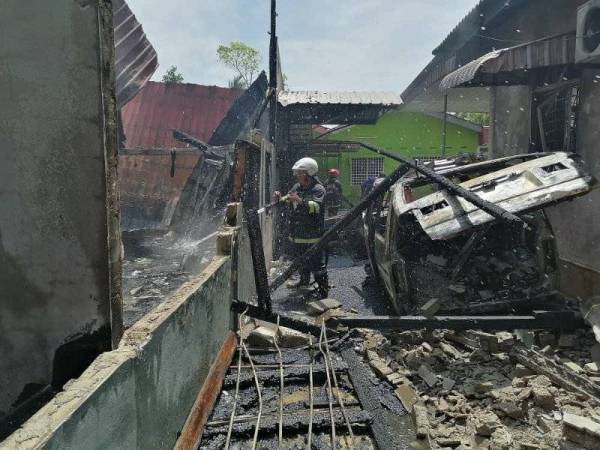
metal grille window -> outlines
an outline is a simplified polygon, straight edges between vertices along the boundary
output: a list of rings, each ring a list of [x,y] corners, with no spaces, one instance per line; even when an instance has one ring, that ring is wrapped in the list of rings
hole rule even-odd
[[[384,169],[384,158],[357,158],[352,160],[351,182],[355,185],[360,185],[368,178],[372,176],[377,177]]]
[[[569,87],[557,90],[544,97],[539,103],[537,110],[539,131],[541,138],[541,142],[543,151],[576,151],[577,112],[579,101],[579,85],[569,86]]]

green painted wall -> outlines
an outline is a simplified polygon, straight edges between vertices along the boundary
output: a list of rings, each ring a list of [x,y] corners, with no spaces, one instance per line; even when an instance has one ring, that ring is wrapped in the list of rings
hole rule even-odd
[[[326,140],[364,141],[390,150],[394,150],[403,155],[411,157],[424,156],[439,156],[441,152],[441,144],[443,123],[440,119],[419,113],[401,112],[393,111],[382,116],[375,125],[356,125],[327,136]],[[347,151],[339,156],[331,157],[315,157],[319,163],[321,180],[325,181],[327,169],[334,167],[340,169],[344,194],[351,202],[356,203],[360,197],[360,185],[351,185],[351,176],[352,158],[377,158],[377,154],[365,149],[355,151]],[[448,124],[446,155],[452,155],[476,151],[479,143],[479,137],[476,131],[452,124]],[[397,162],[388,158],[384,158],[384,169],[387,174],[391,173],[397,166]]]

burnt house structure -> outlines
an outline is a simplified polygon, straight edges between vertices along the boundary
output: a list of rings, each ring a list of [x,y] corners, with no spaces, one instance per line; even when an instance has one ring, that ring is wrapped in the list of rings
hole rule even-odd
[[[589,172],[597,179],[600,172],[600,158],[597,150],[600,88],[600,60],[594,58],[593,42],[598,20],[590,11],[600,11],[600,2],[579,0],[551,0],[540,2],[517,0],[482,0],[456,27],[433,52],[433,59],[403,93],[404,109],[415,111],[443,111],[445,102],[449,112],[489,112],[492,120],[490,150],[491,158],[530,152],[567,151],[579,154]],[[596,189],[585,197],[562,204],[547,213],[557,242],[561,290],[570,295],[585,298],[593,295],[600,286],[600,231],[596,225],[600,218],[599,195]],[[586,44],[589,55],[583,54]]]

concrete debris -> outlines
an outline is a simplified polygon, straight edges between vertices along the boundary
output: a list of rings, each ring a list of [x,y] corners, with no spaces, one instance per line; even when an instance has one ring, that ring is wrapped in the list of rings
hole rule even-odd
[[[418,372],[418,374],[426,383],[429,387],[433,387],[434,386],[438,383],[438,379],[436,374],[427,366],[423,364],[419,367]]]
[[[413,411],[415,423],[416,431],[415,429],[417,438],[422,439],[428,437],[429,433],[429,424],[427,408],[423,405],[418,403],[413,405]]]
[[[340,302],[334,299],[330,298],[324,299],[308,303],[307,306],[307,310],[310,314],[315,315],[319,315],[324,313],[329,310],[338,308],[342,306]]]
[[[600,365],[591,359],[591,349],[595,341],[592,331],[577,333],[577,346],[566,346],[570,338],[562,337],[562,348],[553,333],[530,331],[487,333],[474,330],[462,332],[440,331],[434,333],[420,330],[382,335],[368,331],[369,344],[365,350],[365,355],[381,378],[394,386],[396,395],[407,410],[411,411],[416,424],[418,437],[426,440],[433,449],[451,448],[468,449],[558,449],[566,438],[586,448],[586,442],[593,438],[600,439],[594,434],[600,425],[600,405],[578,391],[557,383],[552,376],[535,372],[512,358],[512,347],[524,348],[526,343],[539,352],[537,345],[544,342],[549,349],[547,354],[562,368],[576,371],[575,366],[579,367],[579,376],[600,382]],[[586,420],[580,421],[574,420],[575,415]]]
[[[295,330],[289,328],[283,327],[279,327],[277,330],[278,344],[279,342],[280,347],[287,348],[301,347],[308,344],[308,336],[305,334]]]
[[[589,418],[569,413],[563,413],[563,420],[565,436],[567,439],[580,445],[587,449],[598,449],[600,441],[600,423]]]
[[[401,384],[396,388],[395,392],[398,398],[401,402],[405,409],[410,412],[413,410],[413,406],[418,402],[418,396],[414,390],[407,384]]]
[[[258,348],[272,348],[275,346],[275,342],[277,338],[276,330],[265,326],[259,326],[250,332],[247,341],[250,346]]]
[[[583,369],[577,364],[571,361],[567,361],[563,363],[565,367],[566,367],[576,373],[579,374],[583,372]]]
[[[497,429],[502,427],[500,420],[496,414],[490,411],[487,411],[479,415],[474,416],[471,418],[473,427],[477,435],[486,437],[490,437]]]

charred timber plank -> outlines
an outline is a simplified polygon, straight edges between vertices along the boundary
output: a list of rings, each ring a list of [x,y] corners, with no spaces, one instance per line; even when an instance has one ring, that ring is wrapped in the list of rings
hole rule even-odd
[[[405,164],[424,175],[432,181],[444,187],[447,191],[463,198],[479,208],[497,219],[511,223],[518,224],[527,227],[527,224],[519,217],[495,204],[483,199],[474,193],[451,181],[447,178],[424,166],[417,163],[413,160],[402,156],[397,153],[362,142],[360,144],[367,149],[388,157]]]
[[[284,375],[286,380],[286,384],[292,383],[294,379],[299,380],[308,380],[309,374],[309,366],[299,367],[286,367],[284,364]],[[260,377],[262,386],[278,386],[280,379],[280,370],[260,370]],[[240,375],[239,385],[242,388],[254,385],[254,374],[249,370],[245,370]],[[326,369],[324,364],[315,364],[313,367],[313,376],[317,380],[325,380],[326,374]],[[235,387],[237,380],[237,373],[231,373],[226,376],[223,382],[223,388],[226,389]],[[345,363],[333,362],[332,369],[339,373],[345,373],[348,368]],[[232,368],[235,372],[238,368]]]
[[[222,384],[236,349],[237,345],[237,339],[236,334],[230,331],[227,336],[214,362],[186,421],[174,448],[177,450],[194,450],[198,448],[207,420],[212,411],[217,398],[220,392]]]
[[[261,230],[259,218],[257,211],[253,207],[245,210],[251,253],[253,264],[253,269],[256,289],[259,307],[267,314],[272,314],[272,305],[268,281]]]
[[[372,383],[369,378],[369,371],[352,348],[347,348],[341,351],[343,360],[348,364],[348,370],[349,376],[363,409],[367,411],[371,416],[373,420],[371,426],[374,438],[377,444],[377,448],[388,450],[399,449],[403,448],[397,438],[396,422],[392,421],[379,400],[377,392],[372,389]]]
[[[598,405],[600,405],[600,387],[591,381],[586,377],[580,375],[538,352],[534,350],[518,345],[512,348],[509,354],[511,360],[515,361],[525,366],[539,374],[546,375],[550,380],[566,389],[582,395]]]
[[[320,336],[321,328],[315,325],[283,315],[278,315],[266,312],[259,307],[244,302],[234,301],[232,304],[232,310],[239,314],[246,312],[247,317],[263,320],[272,323],[276,323],[279,316],[279,324],[283,327],[290,328],[305,333],[309,333],[316,337]],[[328,329],[327,334],[333,337],[337,337],[338,333],[333,330]]]
[[[296,411],[292,414],[285,414],[283,417],[283,430],[287,433],[298,433],[307,431],[310,418],[308,411]],[[328,409],[316,409],[314,412],[313,423],[313,432],[323,430],[328,430],[331,426],[331,419]],[[349,408],[346,412],[354,428],[358,428],[360,424],[367,425],[372,421],[371,417],[369,413],[358,408]],[[278,430],[278,415],[272,415],[262,416],[261,423],[260,436],[264,438],[268,435],[276,434]],[[248,422],[244,422],[234,423],[233,432],[236,439],[246,438],[251,436],[254,431],[256,423],[255,419]],[[217,435],[227,434],[228,426],[224,426],[206,427],[202,440],[207,440],[214,439]],[[336,427],[343,427],[345,422],[341,409],[337,408],[334,411],[334,419]]]
[[[336,322],[351,328],[366,328],[382,330],[442,329],[463,330],[473,329],[492,330],[505,329],[509,330],[518,329],[557,329],[566,330],[579,328],[583,323],[570,311],[551,311],[549,312],[537,312],[533,315],[517,316],[510,315],[506,316],[440,316],[429,318],[422,316],[358,316],[337,318]]]
[[[478,230],[471,234],[471,235],[464,246],[460,251],[456,258],[455,262],[452,264],[453,266],[450,279],[454,281],[460,273],[471,255],[474,249],[484,236],[487,228]]]
[[[408,172],[410,168],[407,164],[402,164],[389,176],[384,179],[381,184],[372,190],[371,193],[352,209],[337,223],[334,226],[324,233],[320,240],[312,246],[302,255],[295,259],[285,271],[271,282],[269,291],[273,292],[278,288],[295,272],[299,269],[303,262],[308,260],[322,250],[331,241],[337,238],[339,232],[350,224],[365,210],[370,206],[375,199],[390,189],[392,185]]]

